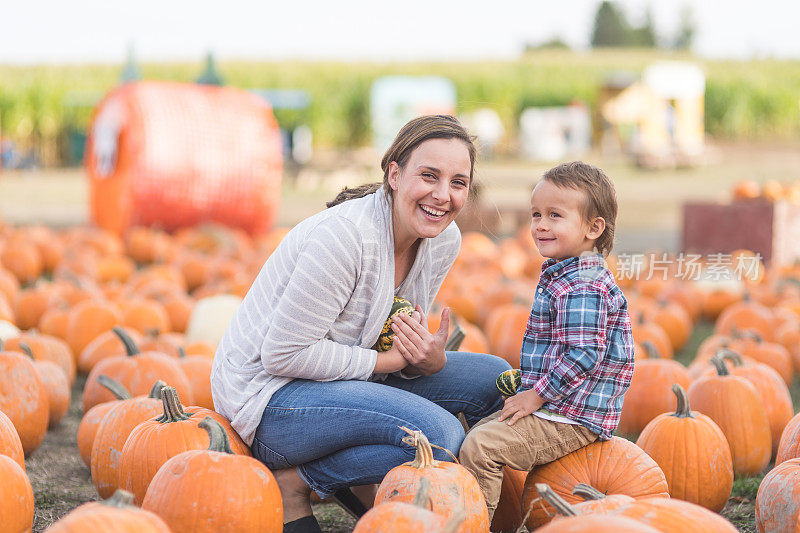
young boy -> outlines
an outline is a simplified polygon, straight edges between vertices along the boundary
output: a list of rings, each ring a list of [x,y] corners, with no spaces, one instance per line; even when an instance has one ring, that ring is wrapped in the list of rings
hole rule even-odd
[[[516,394],[506,398],[503,409],[477,423],[468,433],[459,453],[459,461],[476,476],[492,516],[499,500],[503,465],[526,472],[535,466],[556,460],[598,439],[608,440],[618,425],[624,395],[629,386],[634,365],[633,344],[626,300],[610,272],[604,267],[603,258],[612,248],[617,206],[613,184],[602,170],[581,161],[561,164],[546,172],[534,189],[531,200],[531,233],[541,254],[549,259],[544,263],[524,337],[520,363],[521,383]]]

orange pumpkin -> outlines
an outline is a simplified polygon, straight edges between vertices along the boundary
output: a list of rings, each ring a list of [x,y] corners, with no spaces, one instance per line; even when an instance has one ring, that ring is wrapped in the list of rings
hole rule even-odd
[[[763,402],[754,386],[744,378],[731,375],[722,358],[715,356],[711,360],[717,369],[717,376],[702,376],[692,383],[688,390],[689,401],[698,411],[707,415],[717,424],[725,435],[730,447],[734,466],[734,471],[738,474],[758,474],[769,464],[772,449],[769,423]]]
[[[759,531],[768,532],[797,532],[800,528],[800,459],[794,458],[785,461],[778,465],[767,474],[760,483],[756,498],[755,520]]]
[[[98,378],[98,383],[109,390],[115,398],[115,400],[104,402],[94,406],[85,413],[79,424],[77,434],[77,443],[80,455],[84,463],[89,466],[91,463],[93,444],[100,425],[106,414],[116,405],[122,401],[131,398],[130,393],[119,383],[105,375],[100,375]],[[110,494],[102,496],[105,497],[110,496]]]
[[[138,348],[121,328],[114,328],[114,332],[122,339],[126,349],[126,354],[104,359],[95,365],[87,379],[83,396],[83,408],[85,412],[93,406],[113,399],[111,393],[99,385],[96,378],[101,374],[105,374],[119,382],[134,396],[148,393],[153,383],[160,379],[164,381],[177,389],[182,397],[187,398],[187,403],[191,404],[194,400],[189,382],[185,374],[175,359],[159,352],[139,352]]]
[[[126,353],[125,344],[117,334],[111,328],[99,335],[94,339],[83,349],[78,357],[77,364],[78,370],[84,374],[88,374],[99,361]],[[139,333],[131,328],[120,327],[135,345],[140,345],[142,339]]]
[[[428,510],[430,481],[426,478],[422,478],[420,482],[420,488],[413,503],[393,501],[386,502],[376,505],[363,515],[356,524],[353,533],[389,533],[400,531],[407,533],[454,533],[463,520],[463,516],[456,516],[448,520],[441,515]]]
[[[775,461],[776,466],[787,460],[800,457],[800,413],[791,418],[784,428],[781,436]]]
[[[421,479],[426,477],[430,482],[430,510],[448,518],[460,508],[467,514],[461,527],[463,531],[485,532],[489,530],[490,523],[485,501],[476,480],[472,474],[459,464],[434,460],[431,445],[422,432],[401,428],[410,435],[403,438],[403,442],[416,448],[416,455],[414,460],[394,468],[387,473],[380,485],[375,500],[375,504],[392,501],[411,503],[419,490]]]
[[[691,410],[686,392],[680,384],[674,384],[672,390],[677,400],[677,407],[674,413],[665,413],[652,420],[643,430],[636,443],[641,448],[658,463],[666,477],[670,496],[698,504],[714,512],[721,512],[730,496],[734,477],[732,458],[728,442],[720,428],[707,416]]]
[[[485,332],[488,338],[492,354],[502,357],[514,368],[519,368],[523,336],[530,313],[530,308],[520,304],[513,303],[502,305],[491,312],[486,321]]]
[[[531,470],[526,479],[523,495],[523,510],[530,513],[525,525],[531,530],[548,522],[551,518],[553,509],[548,504],[540,505],[536,502],[540,495],[534,486],[538,483],[548,484],[560,496],[570,503],[577,503],[582,499],[572,494],[573,487],[580,483],[588,484],[607,494],[626,494],[636,499],[657,496],[668,497],[668,485],[664,474],[656,462],[631,441],[618,437],[614,437],[606,441],[597,441],[575,451],[553,462],[538,466]]]
[[[43,386],[47,394],[49,407],[48,422],[48,428],[56,426],[64,416],[69,408],[70,400],[70,385],[67,377],[62,368],[52,361],[42,360],[36,360],[30,348],[25,342],[20,343],[21,351],[30,358],[37,370]]]
[[[641,499],[613,511],[613,515],[628,517],[655,528],[664,533],[706,533],[710,532],[729,533],[737,533],[737,529],[723,517],[696,504],[674,498],[651,498],[649,499]]]
[[[132,492],[137,502],[143,502],[149,484],[158,470],[167,460],[184,451],[208,448],[208,435],[204,430],[198,427],[198,423],[208,415],[224,425],[234,453],[245,455],[251,455],[248,447],[230,426],[230,423],[217,413],[201,407],[182,407],[175,388],[167,386],[161,390],[163,412],[161,416],[142,422],[133,429],[125,442],[119,462],[119,478],[120,488]]]
[[[134,505],[133,495],[124,491],[117,491],[112,497],[101,502],[91,502],[81,505],[53,524],[45,531],[49,533],[84,533],[88,531],[119,531],[143,533],[171,533],[170,529],[159,516],[153,513],[140,509]]]
[[[161,391],[166,384],[162,381],[156,381],[148,396],[129,397],[118,402],[108,402],[94,406],[84,418],[90,416],[95,410],[108,406],[97,424],[90,448],[89,461],[92,481],[99,495],[104,498],[111,496],[119,488],[119,460],[126,440],[132,430],[139,424],[154,417],[163,412],[163,405],[160,397]],[[81,442],[79,429],[79,448]]]
[[[650,343],[654,345],[659,356],[664,359],[674,359],[674,349],[669,337],[662,327],[657,323],[647,319],[644,312],[638,314],[632,324],[632,332],[634,340],[641,344]]]
[[[6,340],[4,345],[5,349],[10,350],[23,351],[22,346],[23,344],[27,345],[31,355],[36,361],[48,361],[57,365],[65,374],[70,385],[73,383],[76,375],[76,365],[68,346],[60,339],[51,336],[33,332],[26,332],[17,337],[11,338]]]
[[[20,438],[12,422],[4,412],[0,411],[0,455],[4,455],[9,457],[19,464],[23,471],[25,470],[24,454]]]
[[[34,495],[30,481],[23,468],[12,458],[4,455],[0,455],[0,498],[0,514],[3,530],[10,532],[26,532],[32,529],[34,515]]]
[[[791,395],[780,375],[772,368],[767,365],[754,361],[745,361],[738,353],[729,350],[721,352],[723,358],[730,361],[732,365],[729,369],[732,375],[743,377],[753,385],[759,394],[763,402],[769,423],[772,439],[772,457],[776,457],[780,439],[784,429],[794,413]],[[707,375],[714,371],[709,369]]]
[[[585,515],[597,513],[604,514],[635,501],[633,497],[625,494],[615,494],[607,495],[599,491],[593,487],[584,483],[580,483],[572,489],[572,495],[583,498],[583,501],[574,505],[573,508],[580,514]]]
[[[521,511],[522,505],[522,493],[527,472],[516,470],[504,465],[503,470],[503,481],[501,487],[500,499],[493,515],[490,530],[494,532],[503,533],[513,533],[517,531],[522,524],[523,519]]]
[[[113,303],[96,300],[85,300],[74,306],[69,312],[68,324],[66,330],[66,339],[75,357],[79,355],[85,347],[100,334],[120,324],[122,317],[117,307]]]
[[[26,284],[32,282],[41,276],[43,269],[43,262],[41,254],[36,245],[20,236],[15,236],[5,242],[5,244],[0,250],[0,263],[18,279],[21,284]]]
[[[11,420],[20,438],[26,458],[39,447],[44,439],[47,428],[49,416],[49,402],[47,392],[38,371],[31,360],[21,353],[13,351],[1,351],[0,356],[0,408]]]
[[[32,287],[23,289],[19,292],[14,302],[14,312],[16,319],[16,325],[21,329],[25,330],[38,327],[40,319],[49,306],[51,295],[50,287],[45,285],[37,285]]]
[[[171,330],[171,326],[169,321],[169,317],[163,305],[154,300],[139,298],[126,300],[121,306],[122,310],[122,325],[132,328],[143,334],[153,330],[160,332],[167,332]]]
[[[160,467],[148,487],[141,507],[158,515],[175,531],[195,531],[199,530],[216,531],[228,530],[246,533],[281,533],[283,529],[283,507],[281,493],[271,472],[260,462],[254,458],[236,454],[231,450],[227,434],[221,425],[208,415],[196,426],[208,432],[209,445],[207,449],[185,451],[170,458]],[[213,493],[207,492],[206,487],[214,487]]]
[[[609,515],[604,512],[591,512],[599,505],[615,508],[619,502],[624,504],[625,500],[614,499],[611,505],[606,501],[622,495],[615,495],[600,499],[588,500],[583,503],[572,505],[545,483],[538,483],[535,487],[536,492],[541,495],[542,500],[550,509],[554,509],[557,513],[549,524],[537,529],[537,533],[541,532],[552,533],[651,533],[659,530],[632,519]],[[580,487],[576,496],[579,494],[583,497],[595,497],[583,488],[589,488],[596,493],[603,494],[586,484],[579,484],[576,488]]]
[[[770,341],[774,340],[774,330],[772,313],[768,308],[757,302],[750,300],[746,294],[743,300],[725,308],[716,321],[715,326],[715,332],[720,334],[731,335],[735,332],[750,331],[755,332],[763,339]]]
[[[683,387],[689,387],[691,379],[686,368],[679,362],[668,359],[649,358],[636,361],[629,389],[625,394],[623,406],[618,427],[618,431],[622,433],[632,435],[640,433],[648,423],[659,415],[675,409],[676,405],[675,397],[670,390],[671,386],[676,382]]]

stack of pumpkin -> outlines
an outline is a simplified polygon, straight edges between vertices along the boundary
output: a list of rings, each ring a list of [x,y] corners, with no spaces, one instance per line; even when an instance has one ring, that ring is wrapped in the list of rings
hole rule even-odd
[[[0,487],[5,498],[28,502],[15,508],[24,530],[32,521],[33,499],[23,459],[40,445],[47,429],[64,415],[76,372],[88,375],[83,393],[84,414],[77,437],[80,452],[100,496],[111,500],[102,510],[110,516],[133,512],[125,503],[137,503],[158,513],[142,520],[189,523],[202,515],[198,509],[224,505],[226,518],[238,512],[231,498],[256,506],[251,493],[259,492],[271,521],[281,514],[274,480],[266,469],[260,469],[227,421],[212,411],[208,378],[215,345],[192,337],[195,303],[200,298],[223,294],[244,295],[265,260],[286,232],[282,229],[256,241],[239,232],[215,227],[188,229],[172,234],[136,227],[123,239],[92,228],[4,228],[0,232],[0,336],[5,342],[0,361],[0,478],[20,480]],[[702,528],[726,530],[718,514],[730,495],[734,472],[746,475],[762,472],[774,457],[778,466],[765,477],[759,496],[759,520],[766,524],[797,517],[764,502],[779,497],[798,503],[787,487],[797,474],[800,451],[800,419],[794,416],[787,386],[800,368],[800,268],[775,268],[750,283],[680,281],[670,269],[665,277],[617,277],[629,301],[638,363],[624,407],[619,434],[639,435],[637,445],[620,437],[593,445],[529,473],[506,470],[502,497],[491,530],[512,531],[525,521],[529,529],[541,526],[557,514],[608,512],[646,528],[644,516],[661,516],[660,530],[688,529],[687,516]],[[522,337],[543,258],[537,252],[526,227],[498,243],[479,233],[464,234],[461,253],[438,295],[438,305],[449,305],[467,334],[462,350],[496,353],[518,368]],[[427,476],[403,495],[405,504],[420,503],[435,515],[427,524],[480,531],[466,501],[442,503],[439,493],[453,492],[450,482]],[[213,472],[222,461],[268,487],[232,496]],[[675,360],[700,320],[716,321],[716,332],[702,343],[689,368]],[[96,503],[68,516],[101,514]],[[608,265],[619,274],[623,270],[620,259],[611,256]],[[390,477],[385,494],[390,501],[398,498]],[[212,478],[214,498],[199,493]],[[433,312],[428,323],[435,331],[439,314]],[[430,469],[423,449],[417,462]],[[206,480],[188,477],[199,472],[209,473]],[[213,315],[196,330],[208,330]],[[567,502],[563,506],[543,485]],[[415,446],[425,439],[413,434]],[[172,511],[189,514],[169,517]]]
[[[642,254],[638,272],[623,272],[622,262],[612,255],[608,261],[628,299],[637,359],[632,385],[626,397],[618,433],[638,438],[637,443],[663,468],[671,495],[719,513],[730,496],[734,474],[745,476],[761,474],[773,459],[779,465],[800,455],[800,414],[795,418],[789,387],[800,368],[800,267],[765,268],[757,261],[749,279],[737,280],[734,272],[719,274],[720,263],[704,262],[697,280],[683,279],[677,269],[681,260],[656,254]],[[522,337],[543,258],[536,251],[526,227],[513,238],[496,243],[480,234],[464,234],[462,251],[438,296],[440,304],[452,306],[461,324],[474,322],[485,333],[490,352],[504,357],[517,368]],[[512,531],[520,525],[526,507],[521,495],[526,485],[530,503],[539,497],[532,476],[506,469],[501,506],[495,516],[493,531]],[[674,358],[685,346],[700,320],[715,323],[715,333],[703,341],[688,368]],[[783,473],[781,501],[792,501],[787,512],[772,511],[785,521],[776,531],[798,518],[800,495],[793,493]],[[763,522],[765,502],[778,497],[769,473],[759,495],[759,525]],[[737,251],[729,256],[731,266],[755,259],[751,252]],[[562,484],[568,494],[576,483],[573,466],[560,468],[571,477]],[[646,258],[659,258],[661,264],[650,271]],[[529,517],[528,528],[539,525]],[[580,501],[577,495],[569,503]]]
[[[733,188],[732,193],[734,200],[745,200],[760,199],[770,202],[774,202],[784,200],[796,205],[800,203],[800,179],[793,182],[780,182],[774,179],[770,179],[760,183],[754,180],[742,180],[736,183]]]
[[[76,435],[82,459],[92,468],[94,482],[101,497],[112,497],[105,510],[118,517],[126,501],[143,503],[147,486],[165,461],[188,450],[204,450],[188,486],[198,488],[198,471],[213,477],[209,465],[225,464],[225,470],[235,469],[251,483],[237,486],[241,494],[221,494],[222,481],[214,482],[217,499],[201,498],[213,516],[221,515],[211,506],[223,507],[236,514],[231,498],[242,503],[253,528],[279,531],[282,520],[281,499],[271,473],[254,459],[225,419],[213,411],[209,379],[215,344],[191,338],[192,327],[203,333],[217,317],[212,313],[205,316],[192,315],[197,299],[220,294],[244,295],[264,261],[285,233],[282,229],[256,241],[239,232],[216,227],[188,229],[172,235],[138,227],[122,239],[96,228],[72,228],[60,232],[45,227],[1,228],[0,238],[0,411],[0,496],[13,507],[0,512],[1,530],[20,531],[31,529],[34,511],[33,493],[23,460],[40,446],[48,428],[58,424],[70,405],[70,390],[78,372],[88,375],[83,392],[84,415]],[[131,459],[122,453],[128,436],[156,415],[159,437],[142,436],[147,445],[132,446]],[[182,487],[154,491],[152,508],[161,506],[188,491]],[[205,520],[194,502],[180,508],[194,510],[192,517]],[[116,489],[127,489],[134,496],[114,495]],[[219,458],[213,454],[230,454],[232,449],[237,459]],[[202,419],[208,415],[215,419],[203,430]],[[162,517],[168,524],[187,517]],[[182,408],[178,395],[192,407]],[[92,504],[90,516],[101,512]],[[226,429],[223,439],[217,423]]]

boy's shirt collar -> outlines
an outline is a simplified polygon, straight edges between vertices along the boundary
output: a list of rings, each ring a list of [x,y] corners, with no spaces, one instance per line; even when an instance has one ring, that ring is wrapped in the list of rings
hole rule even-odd
[[[570,273],[585,269],[594,268],[605,268],[605,262],[603,256],[597,252],[583,255],[571,257],[560,261],[553,259],[547,259],[542,265],[541,277],[547,279],[551,278],[555,279]]]

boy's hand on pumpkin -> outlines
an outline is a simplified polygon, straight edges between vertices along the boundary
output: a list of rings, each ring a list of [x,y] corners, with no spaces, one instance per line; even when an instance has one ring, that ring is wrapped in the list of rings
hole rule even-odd
[[[513,396],[507,397],[504,401],[504,406],[498,419],[499,421],[508,420],[508,425],[514,425],[518,419],[531,414],[540,408],[545,402],[534,390],[531,389],[518,392]]]
[[[394,342],[405,359],[423,375],[431,375],[442,369],[446,361],[444,347],[448,336],[450,319],[449,308],[445,308],[442,313],[442,317],[439,329],[433,335],[428,331],[427,320],[420,307],[416,306],[414,313],[410,316],[400,313],[392,319],[392,329],[395,334]]]

